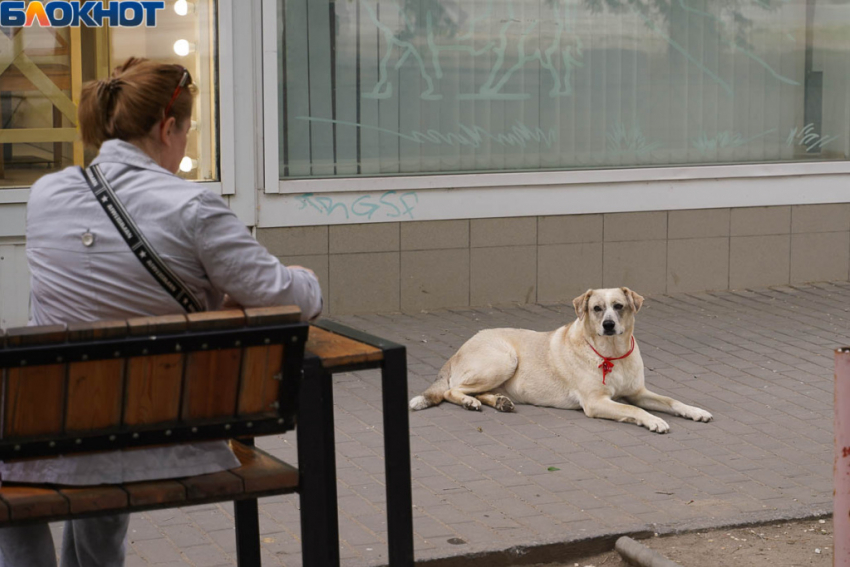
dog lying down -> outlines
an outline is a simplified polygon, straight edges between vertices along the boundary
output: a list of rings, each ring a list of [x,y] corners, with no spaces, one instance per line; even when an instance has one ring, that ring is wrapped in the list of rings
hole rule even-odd
[[[670,429],[667,422],[643,410],[661,411],[703,422],[711,421],[712,415],[704,410],[652,392],[645,388],[644,369],[639,347],[633,336],[635,316],[643,304],[643,297],[625,287],[620,288],[589,290],[573,301],[578,320],[548,333],[508,328],[483,330],[467,341],[441,369],[435,382],[424,392],[410,401],[410,409],[419,410],[436,405],[446,400],[470,410],[480,410],[482,403],[504,412],[514,411],[514,403],[583,410],[587,416],[638,424],[654,432],[665,433]]]

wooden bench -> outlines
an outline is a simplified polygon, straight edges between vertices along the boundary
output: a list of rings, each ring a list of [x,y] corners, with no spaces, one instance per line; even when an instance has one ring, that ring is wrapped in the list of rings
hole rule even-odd
[[[0,339],[0,368],[3,374],[0,395],[0,460],[24,459],[228,438],[242,466],[233,470],[187,478],[87,487],[3,484],[0,488],[0,526],[235,500],[238,564],[260,565],[257,497],[300,491],[306,505],[312,496],[300,490],[299,471],[253,447],[253,436],[287,432],[295,427],[308,325],[301,322],[298,308],[284,307],[215,312],[65,325],[10,329]]]
[[[339,565],[339,551],[332,390],[333,373],[380,367],[383,381],[390,565],[413,566],[412,522],[405,347],[326,321],[312,327],[300,322],[297,308],[278,307],[39,327],[0,330],[0,460],[24,459],[227,438],[242,465],[234,470],[186,478],[86,487],[2,483],[0,490],[0,526],[227,501],[234,501],[238,565],[260,565],[257,497],[298,492],[300,496],[303,565]],[[290,431],[297,425],[298,470],[253,446],[253,437]]]

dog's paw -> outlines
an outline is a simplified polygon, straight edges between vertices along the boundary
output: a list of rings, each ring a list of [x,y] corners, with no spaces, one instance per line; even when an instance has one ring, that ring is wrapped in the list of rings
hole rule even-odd
[[[650,416],[650,418],[645,419],[640,425],[644,426],[651,431],[659,433],[667,433],[669,430],[669,426],[664,420],[654,416]]]
[[[713,418],[712,414],[706,411],[696,407],[689,406],[687,412],[684,416],[685,417],[695,421],[702,422],[707,422],[712,420]]]
[[[481,402],[474,398],[468,396],[464,398],[462,405],[466,409],[472,411],[481,411]]]
[[[513,412],[515,409],[513,402],[507,397],[503,395],[497,395],[495,406],[495,410],[502,412]]]
[[[420,395],[415,397],[410,400],[409,405],[410,409],[415,411],[418,410],[425,409],[430,406],[424,396]]]

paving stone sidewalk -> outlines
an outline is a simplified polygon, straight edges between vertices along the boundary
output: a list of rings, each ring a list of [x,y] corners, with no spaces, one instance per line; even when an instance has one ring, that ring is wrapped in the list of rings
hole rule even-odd
[[[477,414],[449,404],[410,414],[416,558],[427,559],[551,543],[628,531],[668,531],[784,517],[806,516],[831,511],[832,488],[833,348],[850,343],[850,282],[838,282],[789,287],[648,297],[636,324],[650,388],[712,412],[716,420],[706,425],[668,416],[671,432],[663,436],[633,425],[588,418],[579,412],[518,405],[516,413],[503,414],[489,408]],[[338,376],[335,385],[342,565],[369,566],[386,563],[386,534],[379,373],[362,372]],[[575,319],[571,304],[445,310],[427,313],[334,317],[340,322],[408,345],[410,396],[427,388],[446,359],[479,329],[506,326],[548,331]],[[205,566],[235,565],[231,506],[205,506],[135,515],[131,523],[129,565]],[[298,497],[288,496],[260,501],[264,565],[300,566]],[[288,461],[296,461],[295,435],[260,439],[259,446]]]

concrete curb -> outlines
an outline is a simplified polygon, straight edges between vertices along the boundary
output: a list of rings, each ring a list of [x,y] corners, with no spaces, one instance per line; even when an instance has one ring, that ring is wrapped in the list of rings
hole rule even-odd
[[[638,540],[651,538],[657,534],[661,537],[711,530],[761,526],[791,521],[802,521],[832,517],[832,511],[824,508],[815,508],[806,510],[757,512],[738,519],[716,523],[707,520],[667,526],[656,526],[652,529],[603,534],[558,542],[523,545],[500,550],[486,551],[433,558],[416,562],[417,567],[468,567],[473,561],[489,567],[510,567],[540,563],[567,562],[583,557],[613,550],[616,540],[623,536]]]

